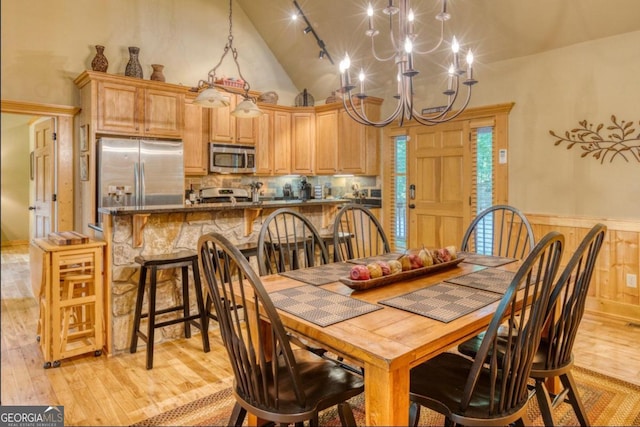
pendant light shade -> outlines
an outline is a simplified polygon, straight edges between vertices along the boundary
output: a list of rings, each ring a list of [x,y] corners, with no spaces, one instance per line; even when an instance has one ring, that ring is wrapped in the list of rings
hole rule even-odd
[[[208,88],[199,93],[193,103],[207,108],[219,108],[228,106],[230,103],[228,98],[223,95],[217,90],[213,88]]]
[[[262,114],[255,102],[248,98],[247,98],[240,102],[237,106],[234,111],[231,112],[231,115],[237,118],[253,118],[258,117]]]
[[[228,107],[230,103],[229,95],[223,95],[223,91],[234,96],[237,94],[243,96],[244,100],[238,104],[235,110],[230,114],[239,118],[251,118],[260,116],[261,112],[258,108],[253,97],[249,95],[250,86],[247,80],[243,76],[237,59],[239,54],[233,45],[232,18],[232,6],[233,0],[229,0],[229,32],[222,56],[217,64],[209,72],[206,80],[200,80],[197,86],[190,89],[194,92],[199,92],[193,103],[206,108],[217,108]],[[223,79],[218,79],[216,75],[216,71],[223,61],[225,56],[230,52],[238,72],[238,81],[242,83],[242,86],[234,86],[235,89],[231,89],[224,84]]]

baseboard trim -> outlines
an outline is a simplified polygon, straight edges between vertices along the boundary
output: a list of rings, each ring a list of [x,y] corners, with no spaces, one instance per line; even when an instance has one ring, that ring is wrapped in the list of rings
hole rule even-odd
[[[626,322],[636,323],[640,323],[640,307],[634,305],[610,301],[594,297],[588,297],[585,306],[586,311],[592,314]]]
[[[19,246],[24,245],[28,245],[28,240],[14,240],[10,241],[5,241],[1,242],[1,247]]]

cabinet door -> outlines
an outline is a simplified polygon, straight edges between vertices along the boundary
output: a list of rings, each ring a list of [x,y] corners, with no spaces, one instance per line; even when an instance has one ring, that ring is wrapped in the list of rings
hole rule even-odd
[[[134,86],[105,82],[98,82],[97,123],[97,127],[96,132],[103,132],[133,135],[137,135],[142,133],[140,115],[143,108],[141,104],[140,89]]]
[[[230,103],[227,107],[214,108],[210,110],[210,142],[223,142],[232,143],[235,139],[235,121],[231,113],[236,105],[236,96],[232,94],[224,93],[222,94],[229,99]]]
[[[260,126],[259,122],[260,118],[236,118],[232,116],[230,120],[235,121],[235,142],[239,144],[246,145],[254,145],[256,144]]]
[[[291,173],[291,161],[292,157],[291,150],[291,144],[292,122],[291,113],[283,111],[274,111],[273,128],[273,151],[274,155],[273,162],[273,170],[275,174],[286,175]]]
[[[273,127],[274,111],[270,110],[263,110],[262,114],[259,118],[258,137],[256,143],[256,174],[265,175],[269,175],[273,173]]]
[[[207,175],[208,157],[207,152],[208,130],[208,112],[204,112],[202,107],[189,103],[185,105],[185,114],[183,138],[185,175]]]
[[[338,168],[338,110],[330,110],[316,113],[316,133],[315,156],[315,174],[333,174],[337,172]]]
[[[314,112],[294,112],[292,115],[292,168],[291,172],[295,174],[308,174],[313,173],[315,137],[315,133]]]
[[[145,89],[144,114],[144,135],[174,138],[180,138],[182,134],[184,118],[184,95],[182,94],[153,89]]]
[[[362,174],[366,172],[366,158],[365,133],[365,126],[358,123],[351,119],[345,110],[341,108],[340,113],[338,157],[340,171],[345,173]]]
[[[381,149],[380,129],[370,126],[365,126],[365,135],[366,166],[365,175],[380,175],[380,165],[381,159],[380,155]],[[375,120],[379,120],[381,107],[380,104],[367,104],[366,109],[368,116]]]

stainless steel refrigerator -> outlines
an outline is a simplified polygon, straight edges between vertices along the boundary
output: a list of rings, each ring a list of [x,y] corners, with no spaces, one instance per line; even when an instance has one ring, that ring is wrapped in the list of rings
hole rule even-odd
[[[105,138],[98,139],[97,162],[97,201],[98,207],[142,206],[151,206],[177,204],[182,204],[184,200],[184,178],[183,145],[182,141],[176,140],[154,140],[115,138]]]

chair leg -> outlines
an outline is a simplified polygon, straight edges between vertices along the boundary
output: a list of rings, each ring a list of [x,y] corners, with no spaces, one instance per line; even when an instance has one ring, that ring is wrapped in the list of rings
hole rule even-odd
[[[200,279],[200,275],[197,260],[194,260],[192,264],[192,268],[194,279],[194,285],[199,315],[200,326],[203,344],[203,349],[206,354],[210,351],[210,346],[208,332],[208,311],[205,307],[204,298]]]
[[[189,292],[188,269],[187,265],[181,268],[182,278],[182,296],[183,314],[183,318],[186,319],[190,316],[190,307]],[[184,332],[185,338],[191,338],[191,325],[190,321],[184,321]]]
[[[345,402],[338,404],[338,412],[341,422],[342,426],[351,426],[355,427],[356,423],[351,406],[348,403]]]
[[[247,412],[240,404],[236,403],[234,406],[232,413],[230,417],[228,425],[238,427],[242,426]]]
[[[152,266],[151,271],[151,278],[149,292],[148,322],[147,347],[147,355],[146,367],[148,371],[153,368],[153,358],[155,334],[156,308],[157,277],[157,266]]]
[[[415,402],[411,402],[409,410],[409,426],[413,427],[417,427],[420,416],[420,404],[419,404]]]
[[[563,385],[568,391],[569,402],[572,406],[576,415],[581,426],[589,426],[590,424],[584,407],[580,398],[576,384],[572,376],[571,372],[567,371],[566,374],[560,376],[560,379]]]
[[[546,387],[544,383],[544,379],[536,379],[535,389],[536,391],[536,396],[542,417],[545,425],[548,426],[552,426],[556,425],[553,416],[553,405],[550,396]]]
[[[138,333],[140,326],[144,293],[146,285],[146,277],[147,269],[143,267],[141,270],[139,280],[137,297],[133,323],[133,328],[130,345],[130,352],[135,353],[137,349]]]

